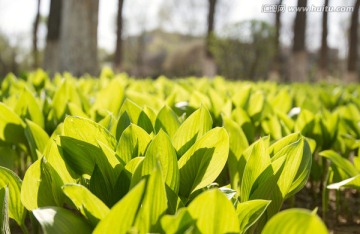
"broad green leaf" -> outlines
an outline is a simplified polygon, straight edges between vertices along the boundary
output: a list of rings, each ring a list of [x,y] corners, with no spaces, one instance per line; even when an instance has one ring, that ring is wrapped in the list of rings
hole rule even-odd
[[[146,132],[150,134],[154,131],[154,127],[153,126],[152,121],[149,116],[148,116],[144,110],[142,110],[139,116],[138,122],[136,123],[139,127],[143,128]],[[154,114],[153,112],[150,113]]]
[[[158,163],[150,175],[148,180],[147,185],[144,196],[135,221],[135,225],[140,233],[158,232],[161,228],[160,223],[160,217],[166,213],[167,207],[167,197],[164,182],[162,178],[162,169]]]
[[[270,157],[265,143],[266,139],[260,139],[254,144],[250,155],[245,166],[241,182],[240,193],[240,197],[242,202],[249,200],[250,195],[252,190],[257,186],[256,181],[261,174],[269,167],[270,163]]]
[[[109,180],[99,168],[95,163],[95,167],[91,176],[89,183],[89,188],[92,193],[97,197],[103,201],[109,208],[117,202],[112,199],[114,185],[111,184]]]
[[[45,168],[43,168],[43,163],[42,159],[39,159],[33,163],[28,169],[25,174],[24,179],[22,183],[21,190],[21,200],[22,204],[26,207],[26,209],[31,211],[40,207],[49,206],[53,206],[57,205],[55,200],[51,192],[52,188],[44,173]]]
[[[133,175],[135,172],[140,163],[144,160],[144,157],[135,157],[126,164],[125,169],[127,171]]]
[[[232,120],[233,120],[240,125],[244,132],[249,142],[254,142],[255,138],[255,128],[247,112],[246,112],[241,108],[239,107],[234,110],[233,111],[231,115]]]
[[[282,234],[291,234],[295,233],[310,234],[316,233],[317,234],[326,234],[328,233],[327,229],[325,225],[317,215],[310,211],[303,209],[296,208],[292,209],[289,209],[281,212],[273,217],[266,225],[261,234],[275,234],[273,233]]]
[[[264,130],[264,133],[271,136],[271,138],[276,140],[281,138],[282,136],[282,127],[280,122],[276,116],[275,115],[273,116],[267,117],[266,119],[261,122],[262,129]]]
[[[222,98],[214,89],[210,88],[208,92],[208,94],[211,104],[211,106],[215,116],[218,117],[220,115],[224,105],[224,100]]]
[[[64,122],[64,133],[65,135],[88,143],[97,146],[99,141],[106,144],[109,147],[114,150],[116,145],[116,140],[107,129],[97,123],[85,118],[68,116]]]
[[[155,137],[148,147],[142,166],[142,176],[147,175],[151,173],[157,162],[159,162],[162,169],[161,174],[162,172],[163,179],[168,186],[177,194],[179,189],[180,177],[177,161],[177,157],[176,152],[171,143],[169,136],[162,130],[155,136]]]
[[[26,120],[25,136],[27,138],[30,149],[33,162],[37,160],[38,159],[38,155],[37,150],[40,154],[41,155],[44,151],[46,146],[49,139],[49,137],[45,131],[38,125],[30,120]]]
[[[272,201],[262,200],[252,200],[241,203],[238,203],[236,210],[240,224],[240,233],[245,233],[263,214],[270,203]]]
[[[167,208],[167,201],[165,187],[162,178],[160,168],[158,165],[148,178],[140,181],[124,198],[114,205],[106,217],[100,221],[95,229],[94,233],[126,233],[131,229],[141,233],[156,232],[160,232],[160,218],[165,212]]]
[[[85,113],[84,112],[81,107],[75,104],[70,102],[71,103],[67,103],[67,108],[69,112],[70,115],[75,116],[86,118],[88,118],[88,115]]]
[[[43,207],[32,211],[35,217],[40,224],[42,228],[44,234],[65,234],[63,233],[72,234],[89,234],[92,230],[89,224],[81,217],[75,214],[70,211],[60,207]]]
[[[227,160],[229,152],[229,138],[225,128],[214,128],[208,132],[201,138],[182,156],[178,162],[180,173],[180,187],[179,194],[182,196],[187,197],[194,191],[202,188],[210,184],[216,179],[223,169]]]
[[[235,189],[239,186],[239,178],[238,163],[241,157],[244,150],[249,147],[249,144],[245,135],[243,131],[239,125],[235,122],[228,118],[223,116],[224,126],[227,131],[229,135],[230,148],[229,157],[227,163],[227,165],[229,169],[230,176],[230,180],[232,188]]]
[[[42,111],[37,101],[32,93],[26,88],[25,88],[20,95],[20,96],[14,110],[17,114],[23,118],[27,118],[31,120],[38,125],[43,128],[44,126],[44,119]]]
[[[142,113],[143,112],[147,116],[150,121],[151,125],[154,131],[155,128],[155,125],[157,117],[157,113],[151,108],[147,106],[144,106]],[[139,127],[140,125],[141,127],[140,122],[137,122],[139,123]]]
[[[71,102],[78,106],[81,106],[81,99],[78,93],[74,84],[74,82],[69,79],[64,79],[61,83],[61,84],[59,88],[56,92],[53,97],[53,102],[52,102],[54,114],[56,118],[57,121],[62,121],[65,116],[66,111],[68,102]]]
[[[212,189],[202,193],[195,198],[188,207],[188,211],[192,218],[196,220],[196,225],[200,232],[201,233],[215,234],[220,233],[238,233],[240,225],[236,214],[235,209],[232,204],[227,198],[224,194],[217,189]]]
[[[273,156],[279,152],[281,150],[288,145],[297,141],[301,138],[301,134],[299,133],[295,133],[288,135],[278,140],[269,147],[269,153],[272,158],[272,162],[274,160]]]
[[[115,153],[111,149],[107,148],[108,146],[102,142],[99,141],[98,144],[101,148],[95,146],[86,142],[78,140],[74,138],[63,136],[61,136],[61,146],[64,150],[63,156],[66,162],[77,174],[81,175],[85,174],[87,175],[91,175],[96,164],[98,166],[102,173],[109,181],[113,186],[115,183],[117,178],[121,171],[123,167],[119,160],[116,158]]]
[[[63,182],[62,185],[68,183],[74,183],[76,179],[77,179],[81,176],[80,175],[75,173],[65,161],[63,155],[64,153],[62,148],[57,145],[59,144],[60,146],[60,139],[57,135],[53,137],[48,142],[48,143],[45,148],[44,153],[44,157],[46,158],[46,162],[55,170]]]
[[[360,190],[360,175],[356,175],[358,176],[352,177],[350,178],[337,183],[331,184],[326,187],[329,189],[334,189],[347,188],[351,188],[355,189]]]
[[[139,119],[139,117],[142,111],[141,107],[140,107],[135,103],[132,101],[126,98],[122,105],[120,111],[120,118],[125,113],[127,113],[127,117],[128,116],[131,123],[137,124]],[[120,125],[120,120],[119,123]],[[118,127],[119,129],[119,126]]]
[[[113,206],[108,214],[99,222],[94,231],[94,234],[111,233],[116,233],[120,234],[122,233],[126,234],[129,229],[131,228],[134,223],[146,186],[146,181],[144,180],[139,183],[120,201]]]
[[[172,138],[174,147],[177,151],[178,156],[180,157],[200,138],[207,132],[211,129],[212,125],[212,120],[210,115],[207,109],[203,106],[202,106],[186,119],[180,126]]]
[[[178,211],[176,215],[166,215],[162,217],[161,221],[161,225],[164,232],[170,234],[179,234],[186,233],[186,230],[189,230],[196,222],[197,221],[193,219],[189,213],[186,208],[183,208]]]
[[[256,121],[258,121],[262,112],[262,111],[264,108],[265,99],[265,95],[260,91],[255,91],[255,92],[251,94],[247,108],[248,113],[251,118]]]
[[[23,226],[26,214],[26,211],[24,207],[21,202],[20,196],[21,186],[22,181],[20,179],[14,172],[6,168],[2,167],[0,167],[0,188],[7,186],[9,191],[9,217],[15,220],[19,226]]]
[[[280,89],[275,98],[271,101],[270,101],[272,106],[283,113],[288,113],[292,106],[292,98],[290,94],[289,95],[289,90],[285,89]]]
[[[286,198],[292,195],[301,189],[306,183],[311,170],[312,157],[310,149],[306,142],[303,138],[293,143],[284,148],[277,153],[279,155],[286,155],[286,160],[284,165],[284,169],[278,181],[278,185],[282,194],[284,198]],[[273,158],[278,158],[277,154]]]
[[[151,140],[151,138],[149,134],[144,130],[138,126],[134,124],[130,124],[130,126],[125,129],[122,134],[116,149],[116,152],[121,159],[126,163],[127,163],[133,158],[140,156],[144,156],[147,148]]]
[[[65,194],[72,202],[75,206],[89,221],[93,226],[96,226],[98,222],[106,216],[109,212],[109,208],[100,200],[85,187],[81,185],[75,184],[67,184],[62,187]]]
[[[155,126],[155,131],[158,132],[162,129],[168,134],[170,138],[172,138],[176,132],[180,125],[180,123],[177,116],[173,110],[169,107],[168,106],[164,106],[160,111],[156,119]]]
[[[232,98],[232,100],[236,107],[238,107],[245,108],[248,104],[252,90],[252,86],[249,84],[245,84],[247,85],[241,86],[238,88],[241,89],[237,91]]]
[[[3,141],[11,143],[25,143],[26,139],[24,133],[24,127],[25,125],[21,118],[2,102],[0,102],[0,140]]]
[[[312,132],[313,129],[315,124],[315,118],[314,114],[309,111],[305,109],[302,109],[299,115],[296,120],[294,128],[295,131],[300,131],[303,135],[307,135]]]
[[[105,110],[109,111],[115,115],[116,117],[118,114],[123,101],[124,95],[124,88],[119,79],[114,79],[110,81],[110,82],[106,87],[97,92],[96,98],[91,110],[91,111],[100,110],[104,109]]]
[[[101,126],[105,127],[111,134],[115,136],[116,132],[116,127],[117,123],[118,123],[116,119],[112,113],[109,113],[102,119],[98,122]]]
[[[9,191],[7,186],[6,186],[0,189],[0,229],[1,233],[6,234],[10,234],[9,217]]]
[[[343,170],[349,177],[353,177],[359,174],[359,173],[351,162],[335,152],[336,151],[331,150],[327,150],[319,153],[319,155],[328,159],[339,168]]]

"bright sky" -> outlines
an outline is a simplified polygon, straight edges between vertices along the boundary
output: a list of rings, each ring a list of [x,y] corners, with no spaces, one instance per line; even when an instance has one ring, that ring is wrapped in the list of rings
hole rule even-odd
[[[6,34],[13,45],[17,44],[21,46],[29,48],[31,43],[31,34],[32,26],[35,16],[37,0],[0,0],[0,32]],[[146,28],[150,29],[158,26],[157,16],[159,10],[166,0],[125,0],[124,11],[125,16],[128,17],[126,29],[129,34],[133,34],[139,31],[139,26],[144,24],[144,22],[139,22],[137,15],[145,18]],[[274,14],[266,13],[261,13],[262,5],[276,2],[273,0],[252,1],[242,0],[222,0],[231,4],[229,10],[226,14],[227,19],[224,22],[232,23],[255,18],[273,22],[274,18]],[[117,0],[100,0],[98,36],[99,46],[110,51],[114,51],[115,37],[115,23],[117,7]],[[347,39],[346,34],[350,17],[350,13],[329,13],[329,46],[340,49],[342,56],[346,55]],[[310,50],[314,50],[320,47],[321,21],[321,13],[308,13],[307,40],[307,45]],[[282,40],[283,44],[290,45],[292,37],[292,26],[295,13],[286,12],[282,18],[283,27],[282,32]],[[41,0],[41,14],[45,16],[48,15],[50,0]],[[330,5],[337,5],[352,6],[355,0],[348,0],[338,1],[330,0]],[[44,25],[39,29],[40,47],[44,46],[46,31],[46,26]],[[308,0],[308,6],[312,5],[319,6],[323,4],[323,0]],[[285,6],[295,6],[298,0],[284,0]],[[182,31],[182,28],[178,28],[174,30]],[[175,21],[174,25],[180,27]],[[202,19],[206,19],[206,15],[204,15]],[[181,20],[181,17],[175,20]],[[204,30],[205,26],[200,28]],[[221,30],[218,25],[217,29]],[[206,2],[208,0],[201,0]]]

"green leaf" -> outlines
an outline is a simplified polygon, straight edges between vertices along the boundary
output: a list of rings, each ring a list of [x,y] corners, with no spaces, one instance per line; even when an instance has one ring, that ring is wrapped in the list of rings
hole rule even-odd
[[[138,123],[139,117],[142,111],[141,107],[140,107],[132,101],[126,98],[122,106],[121,107],[120,112],[120,116],[122,116],[125,112],[129,118],[130,122],[136,124]],[[120,125],[120,120],[119,123]]]
[[[10,234],[9,217],[9,190],[7,186],[6,186],[0,189],[0,229],[1,233],[6,234]]]
[[[342,169],[349,177],[353,177],[359,174],[359,173],[354,166],[350,161],[344,158],[333,150],[327,150],[319,153],[319,155],[328,159],[340,169]]]
[[[303,138],[289,145],[278,152],[273,158],[278,158],[278,155],[285,155],[286,159],[283,171],[278,181],[278,185],[285,199],[289,197],[300,190],[306,183],[311,170],[312,157],[311,153],[310,148],[306,141]]]
[[[274,161],[274,160],[273,156],[279,152],[281,150],[288,145],[297,141],[301,138],[301,134],[299,133],[294,133],[289,135],[288,135],[278,140],[269,147],[269,153],[272,158],[272,161]]]
[[[104,143],[109,147],[114,150],[116,145],[116,140],[107,129],[97,123],[85,118],[68,116],[64,122],[64,133],[66,136],[74,138],[88,143],[94,145],[98,145],[98,141]]]
[[[0,140],[11,143],[25,143],[26,139],[24,133],[24,127],[25,125],[21,118],[2,102],[0,102]]]
[[[212,125],[212,120],[210,115],[207,109],[203,106],[202,106],[186,119],[180,126],[172,138],[174,147],[177,151],[178,157],[180,157],[199,139],[207,132],[211,129]]]
[[[17,114],[23,118],[27,118],[32,120],[32,121],[38,125],[43,128],[44,126],[44,119],[42,111],[37,101],[32,93],[26,88],[25,88],[20,95],[14,110]]]
[[[38,158],[38,151],[41,155],[44,151],[47,143],[49,139],[49,137],[45,131],[38,125],[30,120],[26,120],[25,136],[27,138],[30,149],[33,162],[37,160]]]
[[[265,95],[259,90],[260,91],[255,91],[255,92],[251,94],[247,108],[248,113],[251,118],[256,121],[258,121],[263,109],[264,109],[265,99]]]
[[[106,217],[100,221],[93,233],[126,233],[133,226],[132,230],[141,233],[156,232],[160,232],[160,218],[165,212],[167,208],[167,201],[165,187],[162,178],[160,168],[158,165],[148,178],[140,181],[124,198],[114,205]]]
[[[136,124],[140,127],[144,129],[147,133],[151,134],[154,130],[153,125],[151,120],[144,110],[142,110],[139,116],[138,122]],[[152,111],[151,113],[153,113]]]
[[[72,202],[79,211],[88,219],[91,224],[95,227],[99,221],[105,217],[109,213],[109,208],[100,200],[85,187],[81,185],[75,184],[67,184],[62,187],[65,194]]]
[[[129,124],[131,125],[124,130],[120,138],[119,142],[117,146],[116,151],[120,158],[126,163],[127,163],[133,158],[140,156],[144,156],[147,148],[150,142],[151,142],[151,138],[149,134],[144,130],[138,126],[134,124]]]
[[[262,173],[269,167],[270,163],[270,157],[265,142],[267,139],[262,138],[253,145],[252,150],[245,166],[241,182],[240,193],[240,197],[242,202],[249,200],[251,193],[257,185],[255,182]]]
[[[208,132],[201,138],[182,156],[178,162],[180,173],[180,187],[179,194],[185,197],[187,197],[194,191],[202,188],[210,184],[216,179],[223,169],[226,163],[229,151],[229,138],[225,128],[214,128]]]
[[[121,171],[123,167],[119,160],[116,158],[115,153],[111,149],[107,148],[106,149],[107,145],[99,141],[98,144],[101,148],[99,148],[89,143],[72,138],[71,137],[61,136],[61,146],[64,150],[63,155],[67,163],[74,171],[80,175],[86,174],[87,175],[91,175],[96,164],[100,168],[101,172],[109,181],[113,186],[115,183],[117,178]]]
[[[232,188],[235,189],[239,186],[239,179],[238,163],[241,157],[244,150],[249,147],[249,144],[245,135],[243,131],[240,126],[229,118],[223,116],[224,126],[227,131],[229,135],[230,149],[227,165],[229,169],[231,185]]]
[[[232,111],[231,117],[236,123],[240,125],[244,132],[249,142],[254,142],[255,138],[255,128],[248,114],[243,109],[239,107]]]
[[[303,135],[307,135],[312,132],[315,124],[315,118],[314,114],[309,111],[305,109],[302,109],[299,115],[296,120],[295,125],[294,127],[295,131],[300,131]]]
[[[217,189],[211,189],[200,194],[192,201],[188,207],[188,211],[192,217],[196,222],[197,227],[201,233],[215,234],[220,233],[238,233],[240,225],[236,214],[235,209],[232,204],[227,198],[224,194]]]
[[[75,214],[70,211],[60,207],[44,207],[33,210],[33,214],[40,224],[44,233],[45,234],[61,234],[65,233],[72,234],[89,234],[92,230],[89,224],[81,217]]]
[[[15,220],[19,226],[23,226],[26,214],[26,211],[24,207],[21,202],[20,195],[21,184],[22,182],[18,176],[12,171],[6,168],[2,167],[0,167],[0,188],[7,186],[9,190],[9,217]]]
[[[326,187],[329,189],[334,189],[347,188],[351,188],[355,189],[360,190],[360,175],[356,175],[358,176],[352,177],[350,178],[337,183],[331,184]]]
[[[54,114],[57,122],[58,121],[62,121],[65,116],[66,111],[68,103],[71,102],[78,106],[81,106],[81,99],[78,93],[77,92],[76,87],[73,81],[69,79],[64,79],[61,84],[59,88],[55,93],[53,97],[53,101],[52,103]]]
[[[317,215],[307,210],[303,209],[293,208],[295,209],[289,209],[281,212],[274,216],[266,225],[261,234],[275,234],[273,233],[282,234],[295,234],[299,233],[306,234],[310,234],[314,233],[319,234],[326,234],[328,233],[327,229],[325,225]]]
[[[88,115],[84,113],[84,112],[81,107],[75,104],[70,102],[71,103],[67,103],[67,107],[69,114],[69,115],[81,117],[86,118],[88,118]]]
[[[240,224],[240,233],[245,233],[258,219],[262,216],[266,209],[269,205],[271,201],[263,200],[252,200],[241,203],[238,203],[236,210]]]
[[[91,109],[91,112],[98,110],[105,110],[109,111],[115,115],[116,117],[118,114],[123,101],[124,95],[124,88],[119,79],[112,79],[106,87],[102,89],[98,92],[97,93],[95,101]]]
[[[146,181],[144,180],[139,183],[120,201],[113,206],[107,216],[100,221],[96,227],[93,233],[95,234],[110,233],[116,233],[120,234],[122,233],[126,234],[127,232],[132,226],[135,220],[139,207],[141,203],[146,185]]]
[[[161,129],[165,131],[169,136],[171,138],[173,137],[180,125],[180,123],[176,114],[172,109],[167,106],[164,106],[160,111],[156,119],[155,126],[155,131],[158,133],[160,130]]]
[[[214,89],[210,88],[208,92],[208,94],[211,104],[212,110],[215,116],[218,117],[220,115],[223,108],[225,104],[224,101],[220,95]]]
[[[31,211],[37,208],[45,206],[53,206],[57,205],[55,200],[51,192],[52,188],[44,173],[45,168],[43,168],[43,163],[42,159],[39,159],[33,163],[28,169],[25,174],[24,179],[22,183],[21,190],[21,200],[22,204],[26,207],[26,209]]]
[[[135,221],[135,225],[138,229],[140,233],[159,232],[160,228],[160,217],[166,213],[167,207],[167,197],[164,182],[162,178],[162,169],[158,163],[150,175],[142,202],[140,207]]]
[[[80,175],[75,173],[70,167],[70,166],[66,164],[63,154],[64,154],[63,150],[60,146],[59,148],[60,142],[60,136],[56,136],[51,139],[50,139],[44,151],[44,156],[46,160],[47,163],[56,171],[60,178],[61,178],[62,182],[61,186],[67,183],[74,183],[76,179],[79,179]]]
[[[148,147],[142,166],[142,176],[150,174],[158,161],[161,166],[163,179],[168,186],[177,194],[179,189],[180,177],[177,161],[177,156],[175,150],[172,145],[170,139],[166,133],[162,129],[155,137]]]
[[[179,234],[186,233],[186,230],[189,230],[196,222],[197,221],[193,219],[190,214],[186,208],[183,208],[178,211],[176,215],[166,215],[162,217],[161,221],[161,225],[164,232],[164,233],[173,234]]]

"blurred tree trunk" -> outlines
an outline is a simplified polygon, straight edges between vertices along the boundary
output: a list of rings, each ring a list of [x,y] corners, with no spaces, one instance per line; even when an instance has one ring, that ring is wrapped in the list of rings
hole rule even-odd
[[[117,25],[117,31],[116,48],[114,58],[114,67],[116,71],[120,71],[121,69],[121,65],[123,56],[122,39],[123,18],[123,8],[124,0],[118,0],[118,6]]]
[[[215,12],[217,1],[218,0],[208,0],[209,6],[208,16],[207,25],[207,33],[205,47],[205,55],[203,67],[203,74],[204,76],[213,77],[216,75],[216,65],[215,60],[213,54],[211,50],[211,45],[213,41],[214,37],[214,32],[215,16]]]
[[[280,80],[281,60],[281,48],[280,44],[281,28],[281,12],[280,7],[282,4],[283,0],[279,0],[278,4],[277,5],[277,10],[275,16],[275,44],[274,48],[275,52],[274,58],[271,70],[269,75],[269,79],[273,81],[278,81]]]
[[[62,0],[51,0],[49,14],[47,23],[48,33],[47,31],[46,45],[44,53],[44,57],[43,64],[44,69],[52,73],[59,71],[59,48],[60,30],[61,20],[62,4]]]
[[[346,80],[349,82],[354,82],[358,81],[357,67],[358,53],[358,22],[359,14],[360,0],[357,0],[354,7],[354,10],[351,17],[351,24],[350,28],[349,45],[348,58],[347,71]]]
[[[298,10],[296,14],[294,26],[294,32],[293,47],[290,70],[290,80],[294,82],[294,81],[299,82],[303,82],[307,80],[307,54],[305,46],[306,24],[306,12],[303,10]],[[298,0],[298,7],[307,7],[307,0]]]
[[[40,19],[40,10],[41,0],[38,0],[37,3],[37,10],[35,19],[33,29],[33,61],[33,66],[34,68],[38,68],[39,66],[39,54],[37,42],[38,42],[38,38],[37,36]]]
[[[320,51],[319,70],[318,79],[323,80],[321,79],[326,79],[328,72],[328,45],[327,41],[328,31],[328,13],[325,9],[323,12],[322,19],[322,32],[321,47]],[[326,8],[329,4],[329,0],[325,0],[324,5]]]
[[[63,2],[63,7],[61,20],[60,39],[60,71],[68,71],[77,76],[80,76],[86,73],[93,75],[97,75],[99,71],[98,64],[97,41],[98,14],[99,4],[99,0],[67,0]]]

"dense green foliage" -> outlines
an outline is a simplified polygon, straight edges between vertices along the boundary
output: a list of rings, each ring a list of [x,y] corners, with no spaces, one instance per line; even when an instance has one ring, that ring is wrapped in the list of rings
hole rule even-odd
[[[310,230],[327,233],[325,226],[315,212],[298,209],[290,209],[278,214],[285,200],[292,197],[308,183],[319,184],[329,188],[351,187],[359,188],[360,158],[353,153],[359,148],[360,130],[358,123],[360,119],[360,86],[313,85],[303,84],[281,85],[272,83],[230,82],[219,77],[212,80],[192,78],[172,80],[161,77],[156,80],[138,80],[130,78],[123,74],[115,76],[110,70],[104,70],[99,78],[84,77],[77,79],[68,74],[54,76],[52,80],[42,71],[31,73],[23,78],[8,75],[1,84],[0,123],[0,216],[2,232],[9,233],[9,218],[15,220],[25,233],[30,228],[35,232],[39,223],[45,233],[259,233],[306,233]]]

